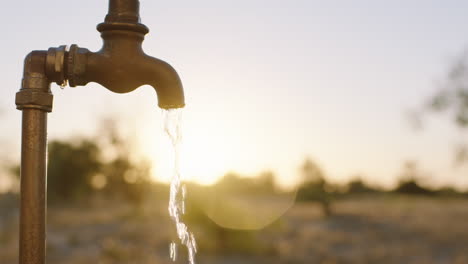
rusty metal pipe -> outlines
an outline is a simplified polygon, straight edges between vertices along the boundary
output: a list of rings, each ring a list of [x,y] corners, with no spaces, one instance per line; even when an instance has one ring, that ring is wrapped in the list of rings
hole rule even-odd
[[[19,264],[45,264],[46,218],[46,144],[47,114],[45,111],[37,109],[24,109],[22,115],[23,116],[22,125],[21,174],[20,231]]]
[[[133,23],[139,22],[139,0],[109,0],[109,9],[106,21],[112,22],[111,21],[117,22],[115,21],[126,22],[135,22]]]
[[[46,156],[47,112],[51,112],[53,96],[50,92],[50,82],[46,74],[46,68],[47,52],[43,51],[33,51],[26,57],[21,90],[17,93],[16,100],[17,108],[23,111],[22,116],[21,164],[20,170],[21,174],[20,217],[19,264],[45,264],[46,218]]]

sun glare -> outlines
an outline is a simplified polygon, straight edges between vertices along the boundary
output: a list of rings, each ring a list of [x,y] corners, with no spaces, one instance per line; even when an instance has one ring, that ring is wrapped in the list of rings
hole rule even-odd
[[[226,151],[226,149],[232,150],[231,145],[233,144],[222,142],[224,138],[217,138],[212,135],[203,134],[201,129],[193,129],[187,127],[183,120],[182,128],[183,130],[183,135],[180,153],[180,169],[183,179],[205,185],[209,185],[214,183],[222,177],[230,167],[235,153]],[[153,170],[152,174],[155,181],[169,183],[173,174],[175,153],[169,139],[163,132],[160,124],[155,123],[153,127],[142,129],[147,131],[142,134],[152,133],[152,136],[142,135],[140,136],[147,139],[142,146],[142,150],[147,157],[153,164]]]
[[[224,173],[226,163],[227,165],[227,160],[224,154],[219,151],[213,152],[213,150],[217,150],[215,146],[206,147],[204,141],[196,141],[198,142],[183,143],[181,157],[181,172],[187,180],[194,181],[201,184],[214,184]]]
[[[191,118],[189,108],[183,111],[182,122],[182,142],[180,148],[180,171],[184,180],[204,185],[214,184],[228,172],[235,172],[246,177],[253,177],[265,171],[272,171],[276,173],[278,183],[285,187],[293,187],[297,181],[292,175],[300,161],[288,154],[289,158],[285,161],[284,156],[286,152],[272,153],[272,149],[267,140],[256,140],[264,135],[254,134],[249,130],[235,124],[228,118],[213,118],[217,122],[213,122],[209,119]],[[151,116],[156,120],[153,122],[145,121],[139,130],[140,146],[144,154],[153,163],[153,170],[152,174],[155,181],[169,183],[174,173],[174,149],[162,126],[161,116]],[[257,158],[262,156],[267,157],[268,161],[262,161]],[[245,126],[250,128],[253,124],[247,122]]]

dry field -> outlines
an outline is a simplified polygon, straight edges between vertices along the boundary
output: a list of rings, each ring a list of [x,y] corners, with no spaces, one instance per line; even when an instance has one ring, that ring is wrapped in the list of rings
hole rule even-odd
[[[329,218],[323,218],[317,205],[313,204],[297,204],[272,226],[260,231],[235,234],[240,243],[227,243],[231,238],[229,232],[220,232],[216,238],[205,233],[202,227],[193,226],[200,244],[198,263],[209,264],[233,264],[266,263],[270,264],[359,263],[419,263],[423,264],[440,263],[468,263],[468,200],[456,199],[439,199],[394,196],[390,197],[364,197],[345,200],[333,204],[334,215]],[[137,208],[117,202],[96,201],[91,204],[61,208],[50,208],[48,219],[48,263],[86,264],[129,263],[141,264],[152,263],[170,263],[168,256],[168,245],[173,233],[163,202],[149,203]],[[17,264],[17,242],[18,216],[14,204],[0,203],[0,264]],[[177,263],[186,263],[182,256]],[[223,244],[225,248],[217,250],[222,247],[216,244]]]

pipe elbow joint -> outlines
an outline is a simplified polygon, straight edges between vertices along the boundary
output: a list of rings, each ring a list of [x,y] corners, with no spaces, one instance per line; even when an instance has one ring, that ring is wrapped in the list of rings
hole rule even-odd
[[[47,51],[31,51],[26,57],[24,63],[24,68],[21,89],[16,93],[15,102],[17,109],[21,110],[26,108],[33,109],[39,109],[48,112],[52,112],[53,96],[50,91],[50,86],[51,78],[47,75],[46,68],[46,64],[48,54]]]

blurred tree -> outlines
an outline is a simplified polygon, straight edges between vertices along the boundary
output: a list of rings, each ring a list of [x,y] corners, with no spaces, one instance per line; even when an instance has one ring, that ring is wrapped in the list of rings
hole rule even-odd
[[[137,151],[134,146],[132,138],[124,136],[121,129],[118,124],[117,120],[113,118],[106,118],[101,122],[101,126],[96,141],[100,143],[101,148],[105,157],[106,162],[101,174],[96,176],[98,179],[102,179],[104,183],[102,187],[103,192],[111,196],[118,197],[122,197],[134,203],[141,203],[148,190],[150,179],[151,164],[147,160],[135,154]]]
[[[398,193],[416,195],[429,195],[434,194],[434,191],[428,189],[421,186],[418,182],[422,177],[422,173],[417,169],[417,163],[412,161],[407,161],[404,165],[403,171],[399,177],[400,181],[398,185],[394,191]]]
[[[58,201],[74,199],[82,195],[87,195],[92,191],[91,178],[101,170],[103,165],[100,159],[100,149],[94,141],[84,139],[79,141],[75,144],[63,141],[56,140],[49,142],[48,183],[48,198],[52,201]]]
[[[331,216],[331,205],[330,207],[331,200],[330,193],[329,193],[325,175],[321,168],[314,162],[310,159],[306,159],[303,164],[301,168],[302,182],[298,190],[297,195],[297,201],[314,201],[320,203],[323,212],[325,216]]]
[[[458,58],[449,70],[446,81],[443,84],[440,90],[434,95],[430,99],[427,105],[429,109],[436,111],[443,111],[452,108],[454,111],[454,122],[461,127],[466,127],[468,124],[468,49]]]
[[[360,194],[375,193],[380,191],[370,186],[365,182],[363,181],[363,177],[358,175],[353,178],[347,185],[347,193],[350,194]]]
[[[0,135],[0,146],[2,146],[0,149],[0,192],[10,192],[17,193],[19,190],[19,166],[12,154],[14,145],[8,137],[4,135]],[[0,107],[0,118],[5,114],[4,109]]]
[[[271,171],[267,171],[260,173],[255,179],[259,189],[266,193],[274,194],[277,190],[277,188],[275,180],[275,176],[273,172]]]
[[[150,171],[150,164],[145,160],[140,158],[138,162],[134,161],[135,154],[129,142],[120,134],[114,119],[107,119],[102,122],[103,126],[95,138],[75,139],[70,142],[66,141],[54,140],[49,143],[48,186],[48,195],[51,201],[59,201],[84,197],[97,190],[108,196],[123,198],[136,203],[140,203],[146,193],[148,186]]]
[[[18,164],[14,162],[13,162],[6,158],[2,158],[2,160],[0,160],[0,177],[4,178],[0,178],[0,182],[4,182],[5,186],[1,186],[0,191],[6,192],[17,193],[19,192],[20,168]]]
[[[324,183],[325,181],[325,175],[321,168],[316,163],[311,160],[307,158],[304,162],[301,168],[303,182],[316,183]]]
[[[247,194],[251,195],[260,194],[274,194],[277,188],[275,180],[275,176],[273,172],[269,171],[265,171],[254,177],[246,177],[238,174],[234,172],[229,172],[222,177],[214,186],[220,191],[234,193],[239,194]]]
[[[441,112],[450,110],[454,123],[458,128],[463,129],[468,128],[468,49],[466,49],[454,62],[452,66],[450,67],[446,77],[438,91],[430,97],[424,105],[422,112],[424,113],[428,110],[431,112]],[[455,151],[455,161],[457,165],[464,163],[468,161],[468,145],[465,140],[461,141],[465,143],[458,144]],[[413,119],[414,123],[421,123],[421,115],[417,113]]]

